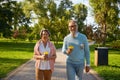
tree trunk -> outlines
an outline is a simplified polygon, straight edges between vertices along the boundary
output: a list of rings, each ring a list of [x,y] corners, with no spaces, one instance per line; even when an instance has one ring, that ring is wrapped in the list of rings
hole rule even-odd
[[[106,44],[106,39],[107,35],[106,30],[106,24],[103,24],[103,28],[101,36],[102,40],[102,46],[105,46]]]

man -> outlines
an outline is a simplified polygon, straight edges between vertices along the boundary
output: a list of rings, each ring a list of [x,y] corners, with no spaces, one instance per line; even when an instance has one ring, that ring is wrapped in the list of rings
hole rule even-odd
[[[67,76],[68,80],[75,80],[75,76],[77,76],[78,80],[82,80],[82,77],[84,68],[84,64],[85,64],[85,68],[86,72],[89,72],[90,68],[90,56],[88,43],[87,38],[85,35],[79,32],[78,31],[78,26],[76,21],[74,20],[70,20],[68,24],[69,28],[70,34],[67,35],[64,39],[62,50],[62,52],[68,56],[66,62],[67,60],[66,64],[67,72]],[[85,63],[84,59],[85,61],[86,59],[86,65]]]

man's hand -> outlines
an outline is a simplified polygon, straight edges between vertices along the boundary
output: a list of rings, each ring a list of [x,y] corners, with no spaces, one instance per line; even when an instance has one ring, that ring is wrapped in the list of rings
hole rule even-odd
[[[90,66],[85,66],[85,72],[89,72],[90,70]]]
[[[70,45],[72,46],[69,46],[66,52],[68,54],[69,54],[73,51],[74,47],[75,46]]]
[[[72,51],[72,49],[68,48],[66,52],[68,54],[70,54]]]

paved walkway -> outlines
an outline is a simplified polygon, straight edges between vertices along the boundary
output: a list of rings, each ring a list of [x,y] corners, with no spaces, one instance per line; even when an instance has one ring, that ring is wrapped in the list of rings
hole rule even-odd
[[[29,61],[18,68],[10,73],[7,77],[2,80],[35,80],[35,76],[34,65],[35,61],[33,60],[29,60]],[[66,56],[60,51],[62,50],[57,50],[57,57],[55,65],[55,69],[53,75],[52,76],[52,80],[67,80],[66,75],[66,71],[65,66],[66,68],[65,60],[66,62]],[[84,71],[83,80],[103,80],[99,78],[97,74],[97,73],[92,70],[91,69],[89,73],[85,73]]]

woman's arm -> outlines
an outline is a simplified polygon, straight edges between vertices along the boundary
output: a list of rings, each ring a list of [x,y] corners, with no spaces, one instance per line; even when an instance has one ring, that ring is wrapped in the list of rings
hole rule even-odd
[[[39,60],[44,60],[45,59],[45,55],[34,55],[34,58],[38,60],[41,59]]]
[[[39,47],[40,40],[35,44],[34,49],[34,57],[33,55],[34,59],[44,59],[44,55],[41,55],[41,54],[38,49]]]

